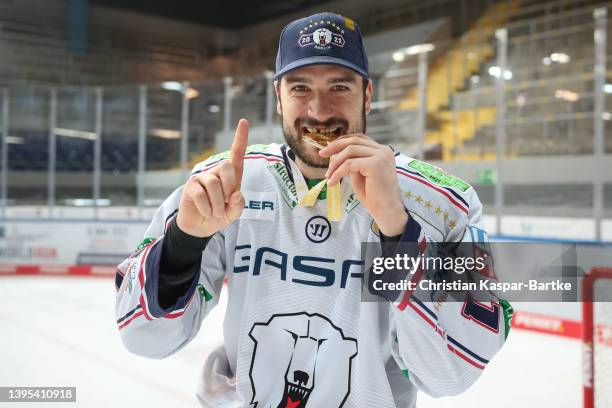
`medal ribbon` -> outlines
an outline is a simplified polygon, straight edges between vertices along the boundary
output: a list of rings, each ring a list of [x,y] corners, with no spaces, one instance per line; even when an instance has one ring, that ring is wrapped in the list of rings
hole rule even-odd
[[[328,180],[324,179],[312,188],[308,189],[307,183],[299,170],[293,161],[289,159],[298,197],[298,201],[301,206],[308,207],[314,206],[322,190],[327,184]],[[327,195],[326,199],[327,217],[330,221],[341,221],[343,217],[342,206],[342,200],[341,183],[339,183],[334,186],[327,186]]]

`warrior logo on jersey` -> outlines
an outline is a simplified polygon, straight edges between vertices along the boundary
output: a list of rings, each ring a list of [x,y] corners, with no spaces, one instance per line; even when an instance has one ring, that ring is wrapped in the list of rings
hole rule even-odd
[[[311,242],[315,243],[319,243],[323,242],[329,238],[331,231],[331,225],[329,221],[326,217],[320,216],[314,216],[308,220],[306,224],[305,231],[307,237]]]
[[[266,323],[255,323],[249,332],[249,336],[255,344],[249,373],[253,390],[252,406],[287,408],[322,407],[342,407],[348,397],[350,390],[351,361],[357,354],[357,339],[344,337],[343,331],[322,315],[302,312],[297,314],[273,315]]]

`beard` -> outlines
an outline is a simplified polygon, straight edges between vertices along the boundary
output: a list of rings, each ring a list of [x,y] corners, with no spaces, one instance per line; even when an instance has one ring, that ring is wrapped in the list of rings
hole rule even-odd
[[[366,129],[366,114],[364,105],[362,112],[360,123],[350,124],[346,119],[339,117],[333,117],[323,122],[307,117],[300,117],[295,120],[293,124],[287,123],[284,118],[281,106],[281,124],[284,137],[287,144],[296,157],[309,167],[318,168],[327,168],[329,165],[329,158],[322,158],[318,153],[319,149],[311,145],[302,139],[303,133],[303,127],[342,127],[338,137],[348,134],[357,133],[365,133]]]

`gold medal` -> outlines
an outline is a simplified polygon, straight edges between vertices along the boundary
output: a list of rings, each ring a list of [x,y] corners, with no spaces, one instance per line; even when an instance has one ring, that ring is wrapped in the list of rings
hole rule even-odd
[[[334,186],[328,186],[327,193],[327,218],[331,221],[342,221],[340,182]],[[323,149],[332,141],[336,139],[336,136],[327,135],[315,133],[307,133],[303,135],[303,140],[319,149]],[[315,203],[321,191],[326,185],[328,180],[324,179],[314,187],[307,192],[300,200],[300,205],[305,206],[313,206]]]

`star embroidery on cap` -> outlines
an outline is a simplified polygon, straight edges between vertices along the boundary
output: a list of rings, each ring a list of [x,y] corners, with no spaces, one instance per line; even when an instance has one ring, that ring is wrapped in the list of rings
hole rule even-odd
[[[344,30],[341,30],[341,33],[344,34]]]
[[[314,24],[314,26],[317,26],[318,24],[319,23],[315,21]]]

